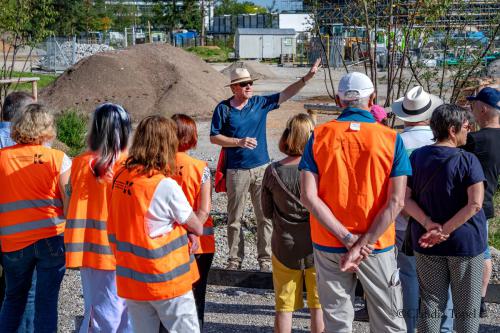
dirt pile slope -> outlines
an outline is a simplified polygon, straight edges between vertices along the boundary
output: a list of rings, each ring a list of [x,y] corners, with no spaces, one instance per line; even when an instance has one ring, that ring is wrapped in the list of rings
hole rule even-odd
[[[246,68],[249,72],[252,78],[257,79],[273,79],[277,78],[276,74],[270,71],[269,66],[262,64],[257,61],[237,61],[222,70],[221,73],[229,77],[231,71],[236,68]]]
[[[126,50],[115,51],[94,55],[79,62],[64,73],[53,84],[42,91],[40,99],[57,111],[75,107],[86,112],[92,111],[98,104],[108,101],[122,104],[132,115],[135,122],[147,115],[156,114],[170,115],[176,113],[183,113],[196,117],[209,117],[217,103],[230,95],[230,90],[224,87],[228,79],[196,56],[177,48],[166,45],[139,45]]]

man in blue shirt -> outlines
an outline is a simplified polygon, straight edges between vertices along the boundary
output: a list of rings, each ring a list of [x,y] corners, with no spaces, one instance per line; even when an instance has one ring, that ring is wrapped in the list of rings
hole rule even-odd
[[[2,108],[2,122],[0,122],[0,148],[4,148],[17,144],[12,140],[10,135],[11,131],[11,120],[28,105],[35,102],[31,95],[25,92],[12,92],[4,100]],[[36,272],[34,272],[32,286],[28,295],[28,299],[21,323],[17,333],[24,333],[33,332],[34,328],[34,296],[36,280]],[[5,278],[2,273],[0,280],[0,309],[4,299],[5,287]]]
[[[219,103],[213,113],[210,136],[211,143],[219,145],[225,149],[227,165],[226,182],[228,201],[228,239],[229,255],[227,269],[240,269],[244,256],[244,240],[241,228],[241,222],[246,201],[247,192],[250,192],[257,224],[257,245],[259,266],[261,271],[271,271],[271,244],[272,222],[263,216],[260,197],[263,174],[270,160],[267,148],[266,129],[267,114],[300,91],[315,74],[320,63],[319,58],[307,74],[299,80],[286,88],[280,93],[267,96],[253,96],[253,80],[247,70],[243,68],[237,68],[230,73],[231,84],[229,85],[233,93],[232,97]]]

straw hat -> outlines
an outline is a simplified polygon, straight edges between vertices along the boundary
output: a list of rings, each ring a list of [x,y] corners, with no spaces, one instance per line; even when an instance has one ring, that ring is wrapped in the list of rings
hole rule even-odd
[[[391,109],[399,119],[408,122],[418,122],[430,119],[433,112],[436,108],[445,103],[438,97],[428,93],[420,86],[416,86],[408,91],[404,97],[397,100],[391,105]]]
[[[249,72],[246,68],[234,68],[230,73],[230,84],[226,85],[227,86],[244,82],[255,81],[258,79],[252,79],[252,78]]]

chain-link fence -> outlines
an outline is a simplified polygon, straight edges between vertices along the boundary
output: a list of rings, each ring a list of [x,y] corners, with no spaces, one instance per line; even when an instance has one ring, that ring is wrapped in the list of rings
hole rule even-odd
[[[57,37],[53,36],[46,39],[47,40],[37,46],[39,57],[33,61],[33,67],[37,67],[45,71],[60,72],[65,70],[80,60],[96,53],[114,49],[109,46],[109,40],[87,37],[83,38],[71,37]]]

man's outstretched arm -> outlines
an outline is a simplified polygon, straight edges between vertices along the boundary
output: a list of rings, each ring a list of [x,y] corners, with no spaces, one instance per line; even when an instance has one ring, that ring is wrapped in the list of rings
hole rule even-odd
[[[289,86],[283,90],[280,94],[278,105],[283,103],[295,95],[305,86],[306,82],[310,80],[318,72],[319,66],[321,62],[321,58],[318,58],[313,65],[307,74],[299,80]]]

